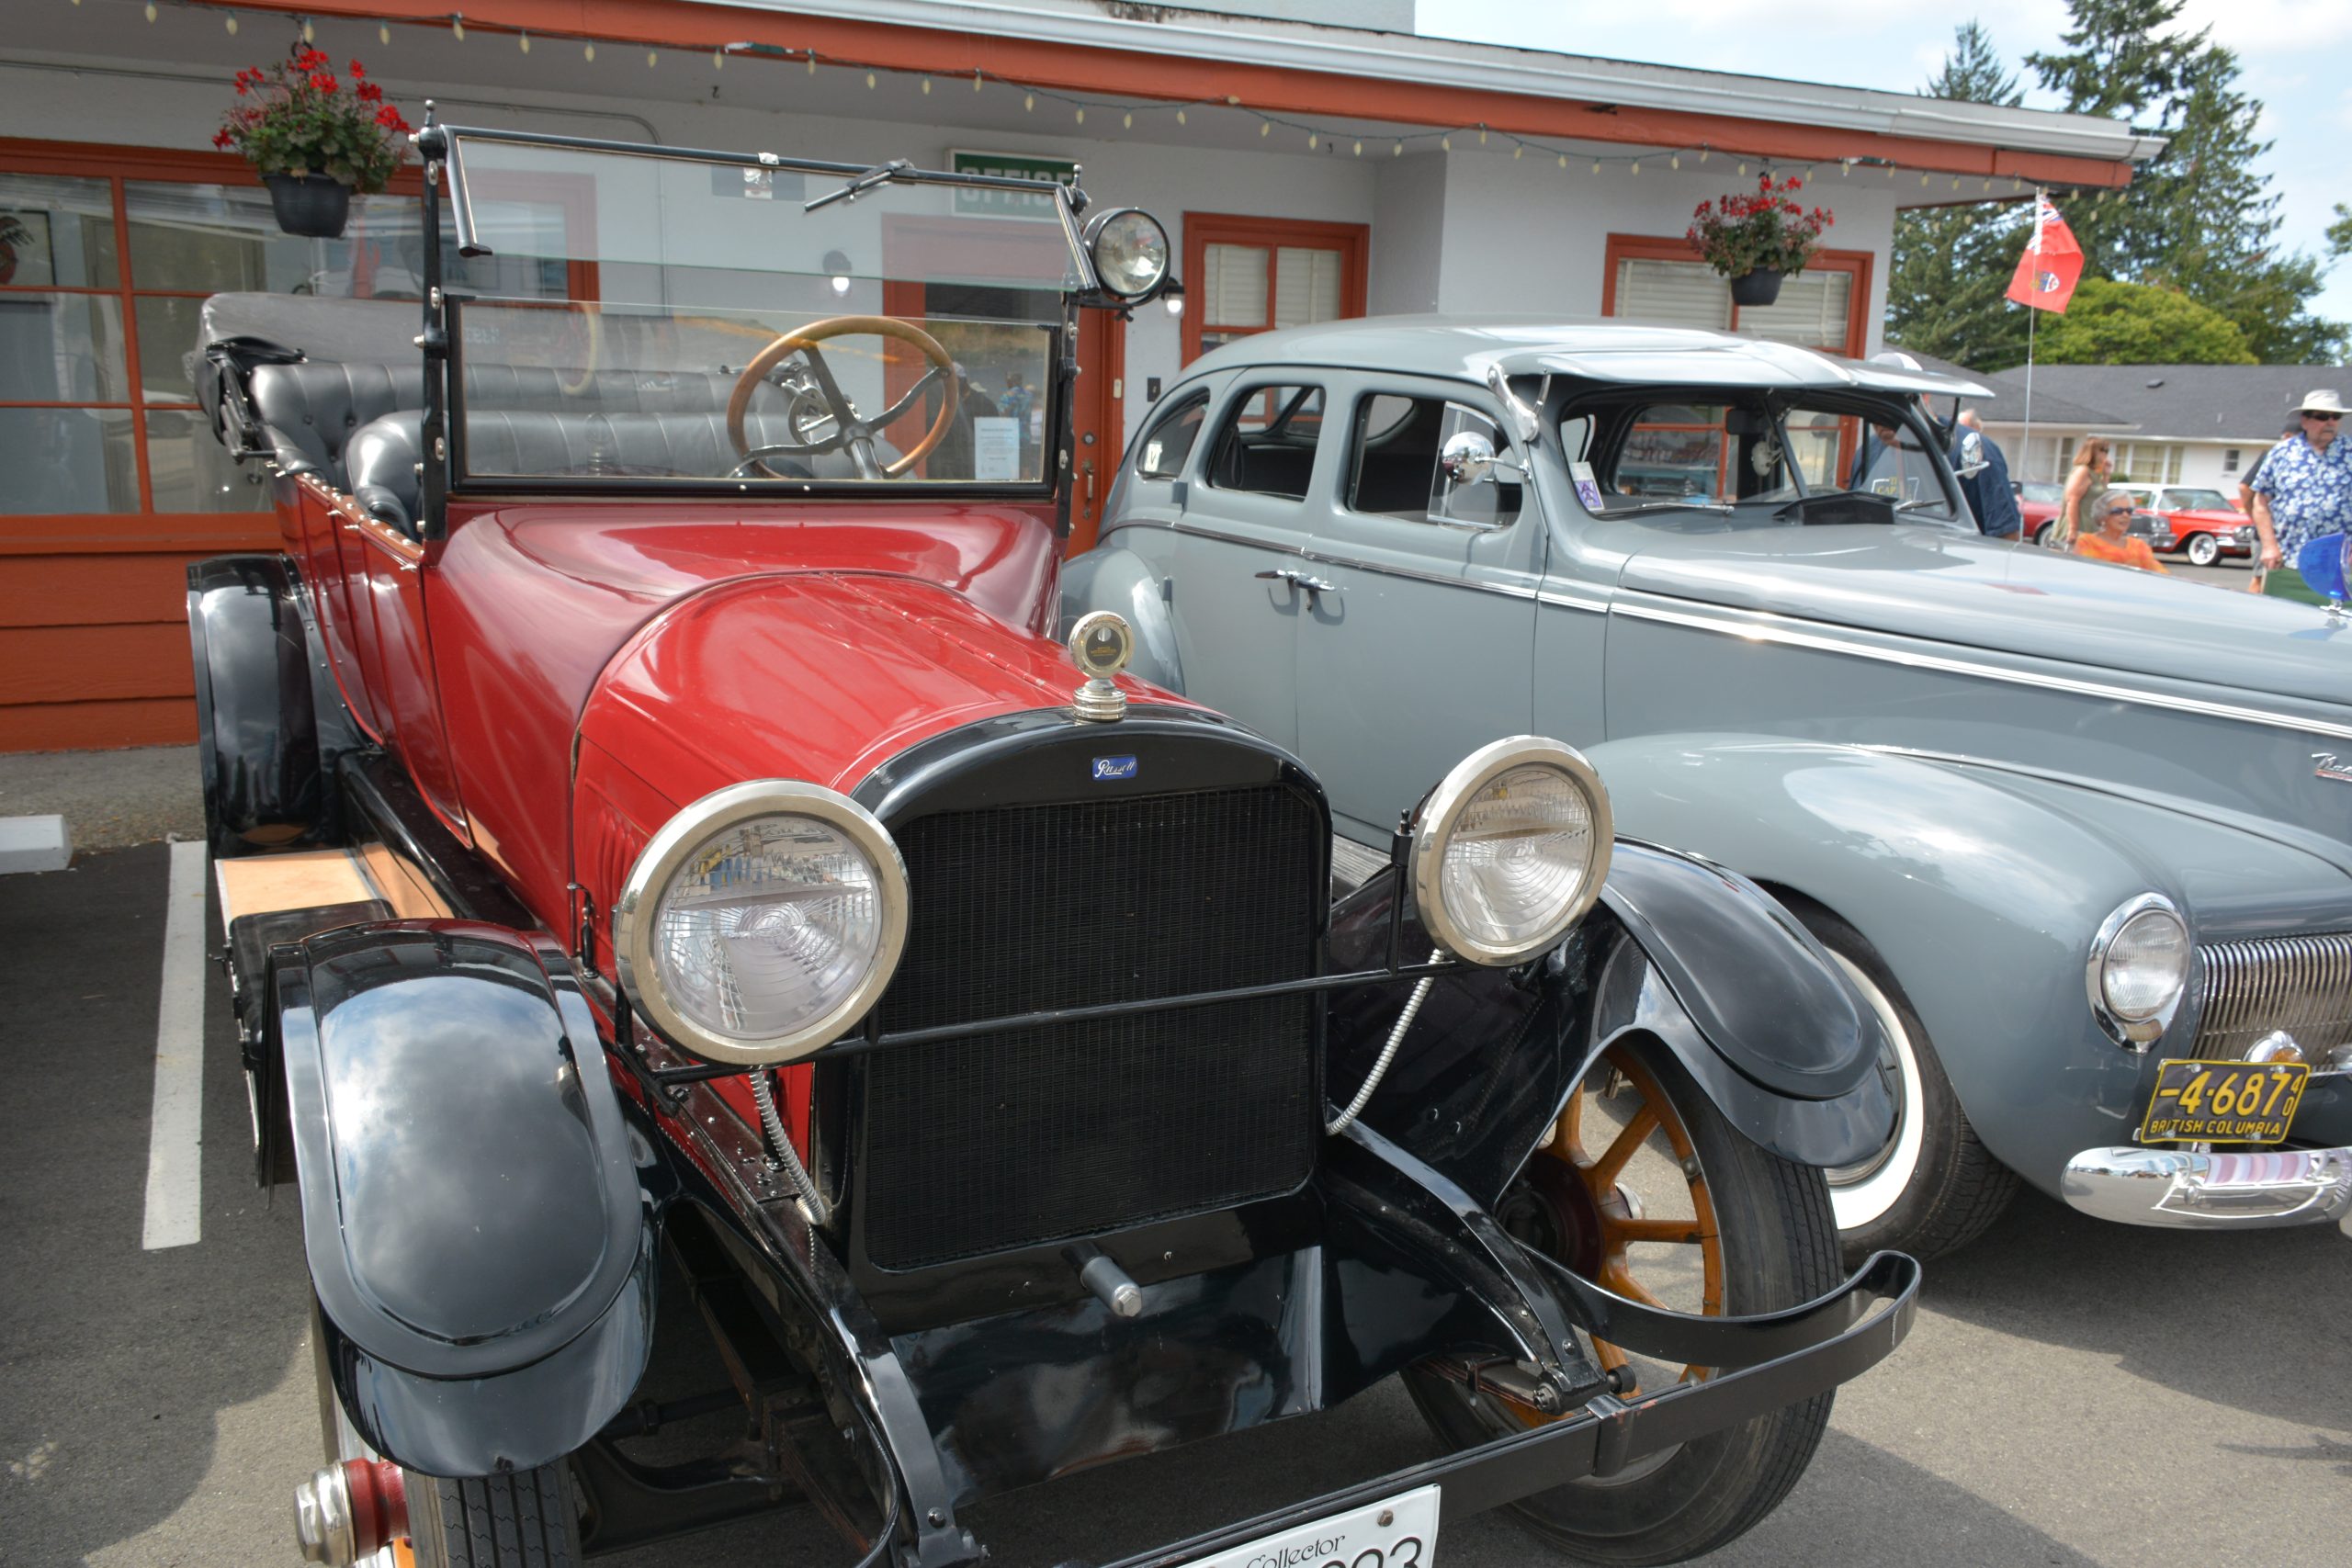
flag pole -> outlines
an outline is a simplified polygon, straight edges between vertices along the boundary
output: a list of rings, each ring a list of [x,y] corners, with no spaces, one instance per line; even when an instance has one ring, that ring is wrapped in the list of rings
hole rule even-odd
[[[2026,367],[2025,405],[2021,443],[2025,471],[2030,477],[2031,459],[2031,412],[2032,380],[2035,353],[2035,330],[2040,310],[2029,304],[2029,355]],[[2042,187],[2036,186],[2032,237],[2030,248],[2038,272],[2041,240],[2041,209],[2045,198]],[[2062,505],[2059,522],[2063,525],[2064,513]],[[2024,541],[2024,534],[2020,530],[2020,542]]]

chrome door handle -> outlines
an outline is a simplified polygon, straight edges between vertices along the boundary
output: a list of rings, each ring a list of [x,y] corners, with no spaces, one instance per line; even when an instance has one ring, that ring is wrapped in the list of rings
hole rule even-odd
[[[1259,580],[1283,581],[1295,590],[1305,590],[1312,598],[1323,593],[1337,593],[1339,590],[1337,584],[1292,569],[1272,569],[1255,572],[1254,577]]]

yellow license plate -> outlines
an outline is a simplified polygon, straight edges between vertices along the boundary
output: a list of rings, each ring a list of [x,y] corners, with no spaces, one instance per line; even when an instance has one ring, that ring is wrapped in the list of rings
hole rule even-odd
[[[2275,1144],[2285,1139],[2309,1077],[2309,1065],[2168,1059],[2161,1062],[2158,1080],[2140,1135],[2141,1142],[2206,1142],[2241,1144]]]

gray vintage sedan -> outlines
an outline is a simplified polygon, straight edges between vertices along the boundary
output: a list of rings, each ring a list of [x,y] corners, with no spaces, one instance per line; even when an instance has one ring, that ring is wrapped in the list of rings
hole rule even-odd
[[[1252,335],[1203,357],[1161,400],[1121,468],[1097,548],[1068,564],[1064,610],[1117,609],[1140,634],[1139,672],[1226,711],[1292,750],[1328,784],[1342,833],[1377,848],[1447,761],[1503,734],[1555,734],[1583,749],[1609,783],[1621,832],[1709,856],[1772,889],[1838,960],[1894,1042],[1882,1066],[1905,1108],[1886,1147],[1832,1179],[1848,1249],[1949,1250],[1984,1229],[2024,1180],[2100,1217],[2151,1225],[2247,1227],[2352,1219],[2352,631],[2331,613],[1983,540],[1970,521],[1930,413],[1975,389],[1898,363],[1854,363],[1767,341],[1636,326],[1398,317]]]

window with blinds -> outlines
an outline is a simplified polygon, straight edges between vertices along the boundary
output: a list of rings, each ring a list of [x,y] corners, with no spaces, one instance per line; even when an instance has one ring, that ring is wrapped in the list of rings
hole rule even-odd
[[[1259,331],[1310,324],[1339,319],[1344,312],[1342,253],[1336,249],[1287,245],[1257,245],[1215,243],[1204,246],[1204,277],[1200,298],[1204,350]]]
[[[1616,259],[1612,316],[1662,325],[1721,331],[1838,354],[1845,353],[1851,340],[1856,275],[1841,267],[1818,267],[1783,279],[1779,298],[1771,307],[1734,307],[1727,282],[1703,262],[1631,255]]]

